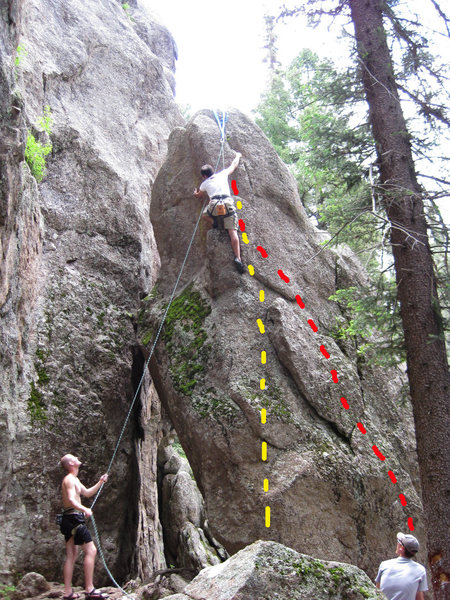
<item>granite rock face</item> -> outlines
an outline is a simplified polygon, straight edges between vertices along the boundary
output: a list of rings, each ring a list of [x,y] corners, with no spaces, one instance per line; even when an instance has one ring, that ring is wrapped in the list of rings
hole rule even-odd
[[[37,571],[50,578],[60,577],[64,542],[53,520],[60,507],[59,488],[62,475],[58,464],[60,456],[68,451],[80,456],[85,465],[79,478],[91,486],[108,465],[144,363],[136,341],[132,317],[141,299],[153,285],[160,264],[149,217],[151,187],[166,151],[169,131],[183,121],[173,99],[173,70],[176,48],[166,29],[150,20],[137,1],[126,10],[116,0],[11,0],[1,5],[1,140],[2,176],[0,201],[1,267],[0,309],[2,318],[0,359],[2,471],[0,485],[2,540],[0,547],[1,578],[7,582],[13,572]],[[119,579],[134,570],[165,567],[156,493],[156,450],[163,433],[158,429],[160,406],[150,382],[137,403],[117,457],[110,480],[97,504],[97,521],[107,562]],[[28,130],[43,145],[50,141],[40,121],[48,105],[50,109],[52,153],[47,156],[47,176],[38,185],[23,157]]]
[[[217,564],[229,557],[224,549],[212,539],[208,539],[209,534],[203,498],[200,493],[193,477],[192,471],[187,460],[176,451],[173,446],[169,445],[164,453],[160,451],[160,460],[159,460],[161,479],[160,485],[161,521],[164,533],[164,549],[169,564],[175,564],[181,568],[187,568],[197,572],[208,566]]]
[[[348,249],[338,253],[321,247],[323,236],[308,220],[300,202],[295,181],[257,126],[238,111],[228,113],[225,165],[230,164],[236,150],[244,155],[235,176],[242,208],[238,211],[249,242],[241,241],[244,262],[254,268],[254,275],[237,273],[232,264],[233,256],[227,234],[200,224],[151,368],[156,388],[172,420],[206,502],[207,517],[213,534],[231,554],[258,539],[277,541],[309,555],[353,563],[373,574],[392,542],[393,529],[404,530],[408,514],[414,513],[419,538],[422,532],[413,427],[410,407],[401,402],[401,373],[364,365],[352,344],[339,342],[332,336],[340,306],[328,299],[337,289],[365,283],[366,274]],[[161,275],[153,299],[147,303],[147,327],[155,326],[164,309],[188,247],[201,206],[191,193],[199,181],[199,168],[204,163],[216,164],[220,143],[218,128],[212,113],[202,110],[183,128],[176,128],[170,136],[168,156],[156,179],[152,193],[151,216],[161,260]],[[408,511],[403,510],[398,495],[402,491],[408,499]],[[395,487],[386,473],[392,468],[399,482]],[[384,463],[372,451],[375,444],[387,459]],[[266,507],[271,509],[270,529],[265,523]],[[266,409],[266,423],[262,424],[261,410]],[[363,434],[356,423],[362,423],[368,433]],[[267,460],[263,460],[263,444],[267,446]]]
[[[365,274],[351,253],[322,250],[322,235],[307,221],[293,179],[259,129],[244,115],[231,111],[227,126],[226,163],[240,150],[244,157],[235,175],[244,207],[240,211],[249,243],[242,243],[244,261],[254,267],[254,276],[234,271],[228,235],[200,226],[149,372],[143,373],[149,345],[185,255],[200,208],[192,194],[202,163],[216,161],[219,151],[218,129],[212,113],[199,112],[186,127],[173,99],[175,44],[166,29],[149,18],[137,0],[126,3],[113,0],[13,0],[1,3],[0,54],[0,316],[0,451],[3,468],[0,477],[0,583],[12,581],[13,573],[35,571],[50,579],[60,579],[64,542],[53,519],[59,510],[60,458],[66,451],[78,455],[84,464],[79,478],[91,486],[108,466],[137,385],[142,384],[108,482],[94,511],[108,567],[121,582],[131,574],[145,579],[166,566],[166,556],[194,569],[225,559],[220,543],[232,554],[258,539],[274,540],[308,554],[357,564],[371,573],[391,545],[393,528],[404,529],[406,514],[397,497],[404,492],[420,538],[422,530],[412,423],[409,407],[399,403],[401,376],[362,364],[350,343],[337,343],[332,334],[339,307],[327,299],[336,289],[365,281]],[[41,144],[52,144],[45,178],[39,183],[24,160],[28,132]],[[174,424],[199,488],[194,485],[188,468],[165,454]],[[41,125],[48,106],[51,119],[50,135]],[[397,474],[397,488],[389,481],[385,464]],[[371,449],[375,443],[387,458],[382,464]],[[265,526],[265,507],[271,506],[271,528]],[[355,425],[360,421],[368,428],[365,436]],[[82,581],[80,563],[73,583]],[[267,444],[267,460],[262,460],[262,443]],[[350,407],[344,410],[340,398],[346,396]],[[267,423],[260,422],[263,407],[267,412]]]
[[[380,600],[385,597],[378,592],[366,574],[355,566],[343,563],[323,561],[297,552],[278,543],[258,541],[239,552],[222,564],[204,569],[184,590],[182,594],[167,596],[168,600],[317,600]]]

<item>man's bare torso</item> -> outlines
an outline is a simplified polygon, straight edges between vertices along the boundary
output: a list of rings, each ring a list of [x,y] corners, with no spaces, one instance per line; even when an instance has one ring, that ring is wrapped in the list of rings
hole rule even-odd
[[[72,500],[70,500],[70,496],[75,499],[78,503],[81,503],[81,490],[82,488],[81,483],[78,478],[73,475],[69,473],[69,474],[65,476],[62,482],[62,502],[64,509],[73,508]]]

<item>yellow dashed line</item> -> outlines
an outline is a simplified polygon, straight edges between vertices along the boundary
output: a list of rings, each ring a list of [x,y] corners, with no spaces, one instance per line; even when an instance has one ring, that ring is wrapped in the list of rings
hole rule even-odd
[[[267,352],[263,351],[261,353],[261,364],[266,364],[266,353]]]
[[[264,424],[266,423],[266,415],[267,417],[266,409],[261,409],[261,423]]]
[[[260,302],[264,302],[265,298],[265,295],[264,290],[260,290],[259,295]]]
[[[239,199],[236,204],[238,209],[242,209],[242,205],[243,206],[241,201]]]
[[[242,234],[242,239],[246,245],[247,244],[249,243],[249,240],[246,232],[245,232],[243,233]]]
[[[267,478],[265,478],[263,482],[263,488],[264,492],[268,492],[269,488],[269,482]]]
[[[265,389],[266,380],[263,378],[261,379],[260,380],[260,389],[263,390]]]
[[[261,450],[262,452],[262,460],[265,461],[267,460],[267,442],[262,442],[262,446]]]
[[[248,265],[248,270],[250,275],[253,276],[255,272],[254,269],[255,268],[251,265]]]
[[[261,334],[264,334],[265,332],[264,324],[263,323],[261,319],[257,319],[257,323]]]
[[[267,528],[270,528],[270,508],[271,507],[267,506],[265,508],[265,524]]]

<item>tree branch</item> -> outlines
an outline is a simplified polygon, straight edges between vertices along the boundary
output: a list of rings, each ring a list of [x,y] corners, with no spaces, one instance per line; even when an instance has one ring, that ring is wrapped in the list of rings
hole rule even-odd
[[[424,115],[428,119],[431,117],[433,117],[450,127],[450,121],[445,115],[443,106],[435,105],[434,106],[422,100],[416,95],[411,92],[399,83],[397,83],[398,88],[407,95],[417,104],[420,106],[420,113]]]
[[[438,3],[434,0],[430,0],[439,15],[443,20],[447,30],[447,34],[450,38],[450,29],[449,25],[450,21],[450,18],[445,15]]]

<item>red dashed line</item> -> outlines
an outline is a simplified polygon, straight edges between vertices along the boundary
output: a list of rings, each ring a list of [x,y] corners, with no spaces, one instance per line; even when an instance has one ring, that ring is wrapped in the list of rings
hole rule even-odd
[[[376,456],[383,462],[386,458],[375,444],[372,449]],[[280,269],[277,272],[281,279],[287,283],[291,282],[290,281],[289,277]],[[298,305],[302,310],[306,307],[300,295],[296,294],[295,298]],[[388,470],[388,476],[393,484],[397,484],[397,479],[392,470]],[[306,320],[314,332],[318,332],[318,328],[313,319]],[[334,384],[339,382],[337,371],[333,369],[330,371]],[[320,352],[329,360],[330,356],[324,345],[320,345]],[[257,246],[257,248],[263,258],[267,258],[268,255],[265,249],[261,246]],[[345,397],[341,397],[341,403],[345,410],[349,410],[349,404]],[[367,430],[360,421],[356,425],[359,430],[362,434],[366,434]],[[409,530],[414,531],[413,517],[408,517],[407,522]],[[407,506],[407,502],[403,493],[399,493],[399,498],[402,506]],[[235,180],[232,180],[231,185],[232,185],[233,193],[237,195],[238,193]],[[240,218],[239,225],[241,231],[245,231],[245,224]]]
[[[388,476],[389,476],[392,482],[392,483],[396,484],[397,483],[397,479],[395,475],[392,470],[389,470],[388,472]]]
[[[280,268],[277,272],[280,278],[287,283],[291,282],[290,281],[289,277],[286,275],[284,273]]]
[[[314,332],[317,332],[318,330],[318,328],[314,321],[311,319],[310,319],[307,321],[310,326]]]
[[[305,307],[305,305],[300,295],[296,295],[295,298],[297,302],[297,303],[301,309],[304,309]]]
[[[232,190],[235,195],[238,195],[239,193],[235,180],[232,180],[231,183]]]
[[[385,459],[385,457],[381,452],[376,445],[373,445],[372,448],[377,457],[382,461],[386,460]]]
[[[326,349],[324,345],[321,345],[319,349],[325,358],[328,359],[330,358],[330,355]]]
[[[268,256],[268,255],[265,249],[261,246],[257,246],[257,252],[258,250],[263,258],[267,258]]]
[[[342,404],[344,408],[344,409],[348,410],[349,409],[349,405],[348,402],[345,397],[341,397],[341,399],[340,399]]]

